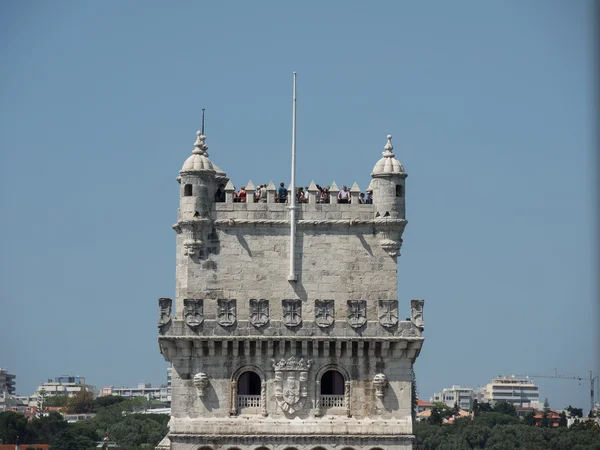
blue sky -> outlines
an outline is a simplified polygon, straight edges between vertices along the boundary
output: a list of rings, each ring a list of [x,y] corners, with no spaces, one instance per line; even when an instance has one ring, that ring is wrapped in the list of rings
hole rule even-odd
[[[192,149],[203,107],[207,109],[206,130],[210,156],[237,184],[289,180],[292,71],[298,71],[298,178],[301,184],[357,183],[365,190],[373,164],[379,159],[388,133],[392,134],[395,151],[407,170],[407,225],[399,268],[399,301],[407,315],[411,298],[425,298],[426,343],[415,367],[422,399],[452,384],[478,387],[500,374],[554,374],[588,376],[588,369],[600,372],[594,281],[594,227],[592,3],[584,1],[424,2],[115,2],[12,2],[0,4],[0,79],[1,271],[0,365],[17,374],[17,392],[27,394],[47,378],[75,372],[97,386],[165,382],[165,365],[157,346],[157,297],[174,295],[175,222],[179,191],[175,176]],[[552,407],[588,406],[588,385],[572,381],[538,380]]]

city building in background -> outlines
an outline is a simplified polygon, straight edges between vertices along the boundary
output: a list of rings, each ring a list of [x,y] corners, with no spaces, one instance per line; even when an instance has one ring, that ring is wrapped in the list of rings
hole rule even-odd
[[[468,387],[464,387],[453,385],[452,387],[444,388],[442,392],[433,394],[430,398],[430,402],[435,403],[443,403],[452,408],[456,403],[461,410],[470,411],[474,398],[474,389]]]
[[[37,406],[37,398],[43,390],[46,396],[46,397],[55,396],[59,396],[59,395],[71,397],[75,395],[84,388],[95,397],[99,395],[99,390],[94,386],[86,384],[85,377],[67,375],[63,375],[55,378],[54,381],[52,379],[48,379],[48,381],[37,387],[34,397],[36,397],[35,406]]]
[[[171,373],[172,369],[170,366],[167,370],[167,383],[163,384],[159,387],[152,387],[151,383],[138,383],[136,387],[124,387],[106,386],[101,389],[99,396],[121,396],[126,398],[143,397],[149,400],[159,401],[165,403],[171,403]]]
[[[0,411],[5,411],[12,404],[11,400],[15,393],[15,381],[16,375],[8,373],[9,372],[5,369],[0,368]]]
[[[516,406],[538,408],[541,406],[539,400],[539,389],[530,378],[519,378],[515,376],[500,376],[495,378],[485,386],[481,388],[483,395],[483,401],[488,402],[493,405],[498,402],[505,401]]]

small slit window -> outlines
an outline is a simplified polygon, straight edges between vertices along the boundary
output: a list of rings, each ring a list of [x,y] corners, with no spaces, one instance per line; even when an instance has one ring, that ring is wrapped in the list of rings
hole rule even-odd
[[[192,192],[193,192],[191,184],[187,184],[185,185],[184,186],[184,196],[192,196]]]
[[[396,197],[403,197],[404,195],[404,190],[402,185],[396,185]]]

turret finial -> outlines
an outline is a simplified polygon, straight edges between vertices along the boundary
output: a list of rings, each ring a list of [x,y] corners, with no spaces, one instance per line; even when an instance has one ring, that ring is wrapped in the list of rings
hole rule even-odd
[[[209,148],[208,147],[205,143],[206,136],[205,136],[200,132],[202,131],[197,131],[197,138],[194,144],[194,149],[192,153],[194,154],[198,154],[206,156],[208,156],[207,152],[205,151]]]
[[[392,135],[387,135],[387,143],[384,148],[385,151],[381,153],[385,157],[393,158],[394,156],[393,151],[392,153],[393,148],[392,141],[391,143]]]

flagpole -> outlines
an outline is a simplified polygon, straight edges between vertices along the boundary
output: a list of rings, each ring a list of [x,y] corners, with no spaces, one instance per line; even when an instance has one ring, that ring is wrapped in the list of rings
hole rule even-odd
[[[292,152],[291,185],[290,218],[290,272],[288,276],[288,281],[296,281],[297,277],[295,267],[295,254],[296,232],[296,190],[295,175],[296,153],[296,71],[293,74],[293,100],[292,123]]]

